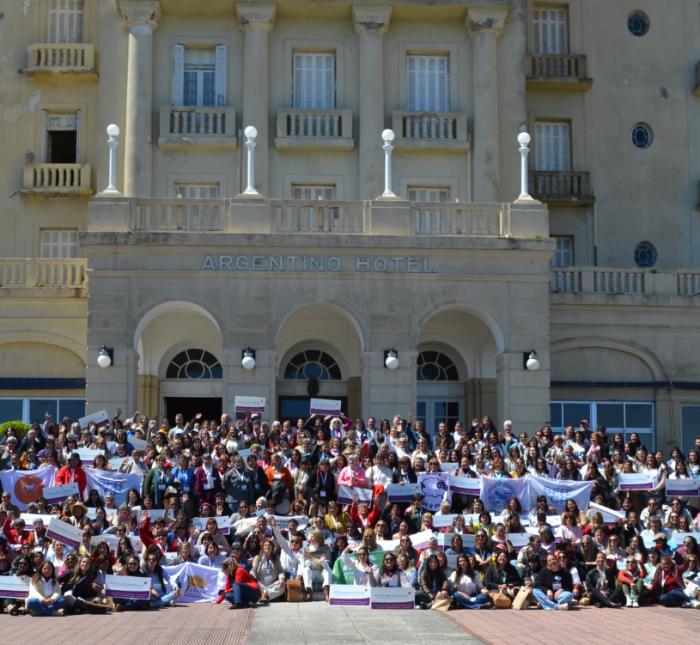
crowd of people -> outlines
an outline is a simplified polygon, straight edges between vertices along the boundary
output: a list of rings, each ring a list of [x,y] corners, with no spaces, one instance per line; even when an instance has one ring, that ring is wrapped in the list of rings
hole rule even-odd
[[[0,504],[0,573],[30,581],[27,599],[5,598],[3,610],[10,614],[55,615],[153,609],[175,605],[182,590],[163,571],[163,566],[189,562],[219,569],[224,575],[218,601],[236,608],[271,602],[328,600],[332,583],[414,588],[416,607],[442,609],[538,608],[564,610],[579,606],[618,608],[652,604],[700,608],[700,551],[695,533],[700,530],[699,498],[667,498],[664,490],[669,479],[700,478],[700,437],[688,454],[648,450],[634,432],[627,437],[590,428],[585,420],[557,435],[548,424],[530,434],[506,421],[499,430],[488,417],[468,425],[440,423],[434,435],[412,418],[352,420],[343,415],[268,423],[255,416],[234,420],[227,414],[214,421],[177,415],[174,426],[135,413],[124,420],[119,412],[105,427],[84,427],[67,419],[55,424],[49,416],[20,438],[11,428],[0,440],[0,470],[26,470],[55,467],[55,486],[77,483],[80,493],[54,505],[41,498],[28,505],[27,514],[55,516],[82,530],[83,543],[74,549],[48,537],[43,518],[26,521],[6,490]],[[423,473],[447,470],[457,477],[522,478],[529,474],[560,480],[591,481],[590,507],[568,499],[563,510],[541,495],[530,511],[514,496],[503,508],[486,510],[478,495],[446,494],[437,511],[425,510],[421,492],[402,502],[388,501],[388,485],[416,484]],[[87,468],[143,474],[141,489],[131,489],[123,503],[88,486]],[[106,574],[150,578],[149,599],[113,599],[105,594]],[[653,472],[657,483],[653,490],[620,492],[620,473]],[[338,502],[339,487],[368,491],[368,495]],[[103,450],[90,466],[81,464],[80,448]]]

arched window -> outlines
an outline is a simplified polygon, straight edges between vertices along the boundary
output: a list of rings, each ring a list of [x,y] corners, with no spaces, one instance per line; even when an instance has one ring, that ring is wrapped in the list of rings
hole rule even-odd
[[[459,381],[459,375],[458,370],[454,362],[446,355],[437,351],[424,351],[419,353],[417,361],[417,381],[429,382],[444,381]]]
[[[174,357],[168,366],[166,373],[166,378],[171,379],[185,379],[190,380],[213,379],[222,379],[222,369],[221,365],[215,356],[205,350],[199,349],[189,349],[181,352]]]
[[[341,370],[334,358],[323,351],[317,350],[305,350],[295,355],[289,362],[284,371],[284,379],[289,380],[307,380],[313,378],[319,380],[342,380]]]

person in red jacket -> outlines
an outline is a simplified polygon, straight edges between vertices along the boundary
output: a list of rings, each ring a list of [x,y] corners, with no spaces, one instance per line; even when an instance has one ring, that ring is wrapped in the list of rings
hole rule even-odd
[[[675,564],[669,555],[663,555],[660,560],[660,564],[655,573],[652,584],[648,586],[657,603],[667,607],[679,607],[685,603],[688,599],[683,591],[684,583],[675,570]]]
[[[257,582],[243,567],[239,566],[235,559],[229,559],[224,562],[222,566],[222,570],[226,575],[226,580],[225,587],[220,593],[217,604],[221,603],[224,599],[231,603],[230,609],[234,609],[252,607],[256,605],[261,596],[260,588]]]
[[[68,465],[62,467],[55,476],[55,486],[67,485],[76,482],[79,488],[80,500],[85,499],[85,492],[87,485],[87,477],[82,467],[82,463],[78,452],[72,452],[68,461]]]

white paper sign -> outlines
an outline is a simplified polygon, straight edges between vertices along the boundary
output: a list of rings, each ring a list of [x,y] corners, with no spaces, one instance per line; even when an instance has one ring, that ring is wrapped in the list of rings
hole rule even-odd
[[[0,598],[26,599],[28,597],[30,577],[27,575],[23,581],[19,576],[10,575],[12,576],[0,576]]]
[[[414,548],[421,549],[426,547],[430,538],[436,537],[434,533],[430,530],[427,530],[416,533],[409,536],[411,542]]]
[[[234,401],[234,412],[264,414],[266,407],[266,397],[241,396],[235,396]]]
[[[356,585],[350,585],[330,584],[329,605],[338,606],[362,606],[369,607],[370,603],[370,589],[368,586]]]
[[[96,427],[100,428],[109,424],[110,420],[106,410],[102,410],[97,412],[78,419],[79,424],[82,429],[88,428],[90,425],[94,423]]]
[[[594,512],[598,512],[602,515],[604,523],[609,524],[615,524],[618,519],[625,519],[625,513],[621,511],[618,511],[602,505],[591,502],[590,507]]]
[[[342,402],[339,400],[311,398],[310,405],[310,414],[327,415],[338,415],[341,411],[341,406]]]
[[[528,533],[508,533],[507,538],[515,550],[519,550],[528,545],[530,537]]]
[[[652,490],[657,484],[656,476],[652,473],[646,473],[623,473],[619,474],[619,489],[622,491],[633,491]]]
[[[459,463],[455,462],[445,462],[440,464],[441,471],[444,472],[448,472],[450,473],[454,471],[459,467]]]
[[[105,585],[106,595],[113,598],[124,599],[149,600],[150,592],[151,581],[150,577],[110,575],[105,575]]]
[[[405,484],[389,484],[386,488],[387,497],[389,502],[396,503],[408,502],[412,501],[415,494],[419,492],[419,483],[407,483]]]
[[[340,485],[338,490],[337,501],[340,504],[351,504],[353,501],[353,495],[357,495],[357,503],[363,502],[370,504],[372,499],[373,489],[367,489]]]
[[[50,521],[54,516],[49,514],[45,514],[21,513],[19,517],[25,521],[25,530],[33,530],[33,522],[38,519],[42,520],[46,527]]]
[[[63,486],[60,486],[44,488],[43,492],[43,496],[49,504],[61,502],[66,500],[70,496],[78,498],[79,496],[79,488],[78,483],[74,482]]]
[[[90,466],[94,464],[95,458],[99,455],[104,455],[104,450],[83,448],[79,448],[74,452],[77,452],[84,466],[85,465]]]
[[[55,540],[73,548],[77,548],[82,544],[83,530],[56,518],[52,517],[47,527],[46,535],[50,539]]]
[[[480,478],[476,478],[450,475],[450,490],[452,494],[458,494],[480,496],[481,492],[481,482]]]
[[[451,527],[455,518],[457,517],[457,514],[433,514],[433,527],[437,529],[440,528]]]
[[[193,518],[193,525],[200,531],[206,531],[206,524],[211,519],[217,522],[218,533],[224,535],[228,535],[230,532],[229,516],[221,516],[219,517],[199,517]]]
[[[370,603],[371,609],[415,609],[415,591],[413,588],[397,587],[372,587],[370,591]]]
[[[106,542],[113,553],[116,553],[119,541],[121,538],[113,534],[102,534],[100,535],[92,536],[91,541],[91,548],[95,547],[102,542]],[[131,543],[134,553],[140,554],[143,546],[141,539],[137,536],[129,535],[127,538]]]
[[[666,479],[665,490],[667,497],[695,497],[699,495],[700,480],[692,478],[685,479]]]
[[[133,437],[128,439],[128,443],[130,443],[134,449],[142,451],[146,450],[148,444],[149,443],[145,440]]]

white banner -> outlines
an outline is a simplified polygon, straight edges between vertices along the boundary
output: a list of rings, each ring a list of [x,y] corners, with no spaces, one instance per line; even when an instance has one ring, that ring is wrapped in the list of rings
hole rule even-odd
[[[459,515],[455,514],[433,514],[433,527],[437,529],[442,528],[451,527],[455,518]]]
[[[413,547],[417,550],[424,549],[427,545],[430,538],[435,537],[435,532],[428,530],[409,535],[409,538],[411,542]]]
[[[538,496],[543,495],[547,497],[548,503],[560,512],[564,512],[566,502],[570,499],[574,500],[581,511],[585,511],[589,506],[593,481],[558,480],[529,474],[526,479],[529,490],[530,502],[529,506],[534,508]]]
[[[638,491],[651,490],[656,487],[657,482],[656,475],[652,473],[646,473],[623,473],[619,474],[619,489],[622,491]]]
[[[617,520],[625,518],[625,513],[622,511],[618,511],[605,506],[601,505],[591,502],[590,507],[593,511],[598,512],[602,515],[604,523],[609,524],[615,524]]]
[[[44,488],[52,486],[54,478],[55,469],[51,467],[47,467],[34,470],[18,471],[20,470],[12,470],[0,471],[0,480],[4,492],[9,492],[11,496],[11,502],[21,510],[26,510],[28,504],[35,502],[42,497]]]
[[[328,604],[335,606],[362,606],[369,607],[370,603],[370,590],[369,586],[353,585],[331,584]]]
[[[366,489],[341,485],[338,490],[337,501],[340,504],[352,504],[354,495],[358,496],[357,503],[364,502],[371,505],[373,489]]]
[[[692,478],[685,479],[666,479],[665,492],[667,497],[695,497],[699,495],[700,480]]]
[[[20,513],[20,517],[25,521],[25,530],[34,531],[33,522],[38,519],[42,520],[44,526],[47,526],[50,521],[54,516],[49,514]]]
[[[459,463],[457,462],[445,462],[440,464],[440,468],[442,472],[445,472],[450,473],[457,469],[459,467]]]
[[[124,575],[111,575],[107,574],[105,577],[105,587],[106,595],[110,597],[120,599],[147,600],[150,598],[151,578],[147,577]]]
[[[140,492],[143,478],[143,473],[131,473],[127,474],[118,472],[86,468],[84,471],[86,473],[88,482],[87,490],[97,490],[102,498],[108,494],[113,497],[117,506],[126,502],[129,489],[133,488]]]
[[[145,440],[133,437],[128,439],[128,443],[136,450],[144,451],[145,452],[148,444],[149,443]]]
[[[77,452],[80,457],[83,466],[90,466],[94,464],[95,458],[99,455],[104,455],[106,451],[102,450],[83,448],[79,448],[74,452]]]
[[[527,478],[511,479],[505,478],[481,477],[481,498],[487,511],[495,510],[499,512],[506,508],[508,502],[512,497],[516,497],[520,502],[522,507],[526,510],[530,508],[530,496]]]
[[[371,609],[415,609],[415,591],[413,588],[397,587],[372,587],[370,594],[370,602]]]
[[[96,427],[100,428],[109,424],[110,419],[105,409],[78,419],[79,424],[82,429],[88,428],[90,424],[94,423]]]
[[[24,580],[18,576],[12,575],[7,576],[0,576],[0,598],[25,599],[28,597],[30,577],[28,575]]]
[[[49,538],[76,549],[82,544],[83,530],[56,518],[52,517],[47,527],[46,536]]]
[[[518,551],[524,547],[528,545],[530,535],[527,533],[508,533],[507,538],[510,542],[514,549]]]
[[[338,415],[341,411],[341,406],[342,402],[340,400],[324,399],[311,398],[310,405],[310,414],[327,415]]]
[[[197,517],[193,518],[193,525],[200,531],[205,531],[207,522],[211,519],[217,522],[217,532],[223,535],[228,535],[230,532],[229,516],[221,516],[217,517]]]
[[[266,407],[266,397],[242,396],[235,396],[234,401],[234,412],[264,414]]]
[[[387,485],[386,490],[388,501],[392,503],[403,503],[412,501],[415,494],[419,492],[420,488],[418,483],[392,484]]]
[[[225,587],[225,575],[220,569],[191,563],[186,563],[169,567],[163,567],[164,575],[168,577],[172,583],[179,587],[180,591],[178,602],[184,603],[215,602],[219,596],[218,591]]]
[[[458,476],[450,475],[450,490],[452,494],[459,494],[477,496],[477,497],[481,495],[481,479],[478,477],[472,477]]]
[[[44,488],[43,495],[44,499],[50,504],[61,502],[66,500],[70,495],[79,499],[79,488],[78,483],[74,482],[66,485]]]

